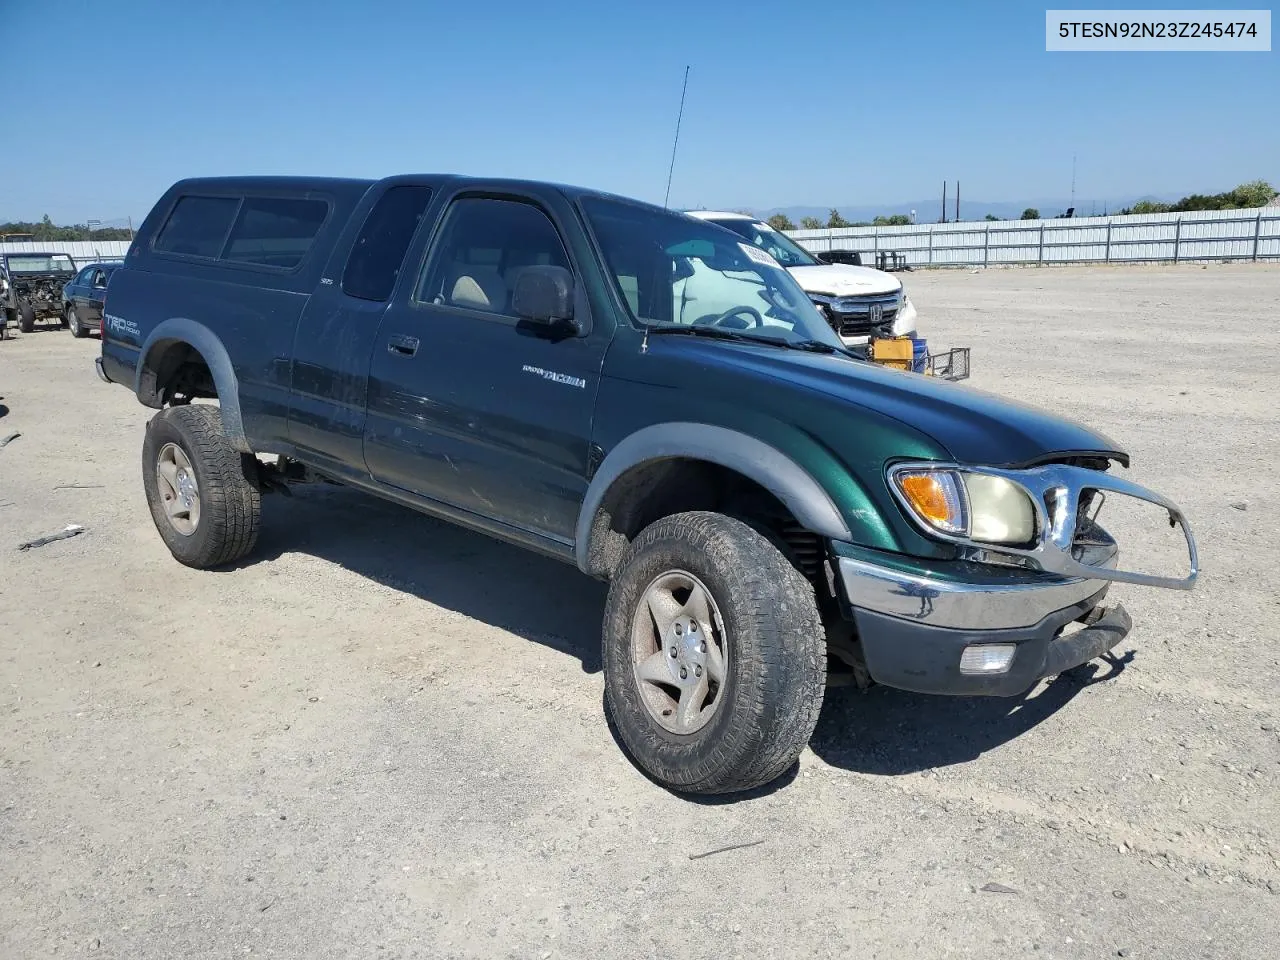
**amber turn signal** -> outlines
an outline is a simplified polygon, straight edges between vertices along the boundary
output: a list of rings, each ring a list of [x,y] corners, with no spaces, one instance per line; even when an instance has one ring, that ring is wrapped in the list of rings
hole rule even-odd
[[[955,534],[966,534],[968,527],[965,505],[965,499],[957,474],[945,471],[898,472],[894,478],[900,491],[916,514],[938,530]]]

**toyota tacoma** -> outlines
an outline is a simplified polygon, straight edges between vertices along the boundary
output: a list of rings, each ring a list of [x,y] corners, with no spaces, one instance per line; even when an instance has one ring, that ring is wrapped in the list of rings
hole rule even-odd
[[[141,445],[141,482],[157,532],[178,562],[201,569],[233,564],[254,551],[264,495],[301,478],[337,482],[555,558],[609,584],[601,634],[607,707],[629,755],[653,780],[679,792],[716,794],[755,788],[784,774],[810,738],[828,682],[859,680],[935,694],[1013,696],[1107,652],[1130,631],[1129,614],[1103,601],[1112,581],[1190,589],[1199,568],[1188,523],[1177,505],[1109,469],[1130,462],[1120,445],[1085,425],[948,382],[873,365],[850,354],[793,276],[766,250],[703,220],[604,193],[544,183],[426,175],[375,180],[252,177],[188,180],[174,184],[153,208],[109,288],[97,372],[155,410]],[[1186,572],[1163,578],[1123,567],[1116,542],[1097,521],[1104,496],[1152,502],[1185,537]]]

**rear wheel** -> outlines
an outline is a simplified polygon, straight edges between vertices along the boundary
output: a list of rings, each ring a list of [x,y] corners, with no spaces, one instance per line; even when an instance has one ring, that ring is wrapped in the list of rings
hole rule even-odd
[[[603,659],[608,706],[619,735],[635,762],[662,786],[689,793],[716,794],[750,789],[771,782],[791,767],[811,735],[821,706],[825,680],[825,641],[812,586],[766,538],[742,522],[716,513],[692,512],[661,519],[638,535],[612,582],[605,614]]]
[[[33,332],[35,321],[35,311],[29,303],[23,302],[18,305],[19,323],[19,328],[21,332],[28,333]]]
[[[86,331],[81,325],[74,307],[68,307],[65,317],[65,324],[74,338],[81,338],[86,335]]]
[[[183,405],[163,410],[149,422],[142,457],[144,487],[154,523],[173,556],[183,564],[202,569],[228,564],[248,554],[256,544],[260,525],[260,492],[256,483],[256,459],[234,449],[224,435],[219,410],[211,405]]]

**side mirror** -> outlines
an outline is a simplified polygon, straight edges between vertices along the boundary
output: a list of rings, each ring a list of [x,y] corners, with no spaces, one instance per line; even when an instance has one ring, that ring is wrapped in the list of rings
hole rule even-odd
[[[523,320],[548,328],[571,328],[576,334],[581,329],[574,319],[575,285],[573,275],[564,267],[545,265],[527,266],[519,272],[515,285],[512,302],[514,312]]]

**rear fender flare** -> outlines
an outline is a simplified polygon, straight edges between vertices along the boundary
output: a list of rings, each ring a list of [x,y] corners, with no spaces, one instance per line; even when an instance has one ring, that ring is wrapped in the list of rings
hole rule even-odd
[[[253,453],[244,431],[239,401],[238,379],[228,353],[218,337],[204,325],[194,320],[179,317],[165,320],[154,328],[143,343],[135,377],[134,391],[139,400],[145,405],[158,408],[162,403],[156,387],[154,364],[159,352],[174,343],[185,343],[197,351],[204,360],[212,375],[217,392],[224,433],[235,449],[245,453]]]
[[[609,452],[592,478],[576,523],[575,560],[580,570],[589,574],[593,531],[598,512],[613,484],[631,469],[647,462],[677,458],[707,461],[730,469],[757,482],[780,500],[807,530],[830,539],[853,540],[850,529],[831,497],[813,477],[788,456],[769,444],[740,432],[717,426],[690,422],[670,422],[645,427],[628,436]]]

